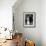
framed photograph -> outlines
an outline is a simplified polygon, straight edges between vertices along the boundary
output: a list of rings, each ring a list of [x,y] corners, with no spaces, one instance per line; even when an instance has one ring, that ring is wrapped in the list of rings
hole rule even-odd
[[[36,13],[34,12],[24,12],[24,19],[23,17],[24,21],[23,19],[24,24],[23,22],[24,26],[25,27],[31,27],[31,28],[36,26]]]

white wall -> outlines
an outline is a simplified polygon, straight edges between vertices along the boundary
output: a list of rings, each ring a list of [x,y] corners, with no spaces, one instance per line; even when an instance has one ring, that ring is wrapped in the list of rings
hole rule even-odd
[[[42,42],[42,46],[46,46],[46,0],[42,0],[41,3],[41,34]]]
[[[25,39],[26,38],[31,39],[35,41],[36,46],[42,46],[46,46],[46,35],[45,37],[46,33],[46,1],[44,0],[23,0],[22,4],[21,2],[20,4],[17,8],[15,4],[13,10],[14,11],[15,21],[15,28],[19,31],[17,32],[22,32]],[[36,27],[34,28],[24,28],[23,25],[23,12],[36,12]],[[43,45],[41,45],[41,44],[42,44]]]
[[[6,27],[10,29],[12,28],[12,7],[16,1],[17,0],[0,0],[0,27]]]
[[[15,10],[14,15],[15,15],[15,28],[18,30],[18,32],[22,32],[23,33],[23,36],[24,38],[30,39],[35,41],[36,46],[41,46],[41,25],[40,24],[41,24],[41,21],[40,20],[42,19],[40,18],[41,17],[41,1],[40,0],[23,0],[23,2],[17,7],[17,9],[14,9]],[[36,12],[36,27],[35,28],[24,28],[24,26],[23,26],[23,12]],[[15,6],[15,5],[14,5]],[[16,8],[16,7],[15,8]]]

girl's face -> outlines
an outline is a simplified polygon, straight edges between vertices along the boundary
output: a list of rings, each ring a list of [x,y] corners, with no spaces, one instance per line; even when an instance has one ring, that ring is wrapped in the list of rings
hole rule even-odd
[[[29,15],[27,18],[27,21],[29,21]]]

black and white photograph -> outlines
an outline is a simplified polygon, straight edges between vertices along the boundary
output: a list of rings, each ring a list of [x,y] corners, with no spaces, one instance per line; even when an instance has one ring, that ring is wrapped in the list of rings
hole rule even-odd
[[[24,26],[27,27],[35,27],[36,21],[36,16],[35,12],[24,12]]]

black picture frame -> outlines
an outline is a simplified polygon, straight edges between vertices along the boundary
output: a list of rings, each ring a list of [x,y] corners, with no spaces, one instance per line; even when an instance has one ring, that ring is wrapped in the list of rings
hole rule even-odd
[[[23,15],[23,23],[24,27],[29,27],[27,28],[31,27],[30,28],[36,27],[36,12],[24,12]]]

